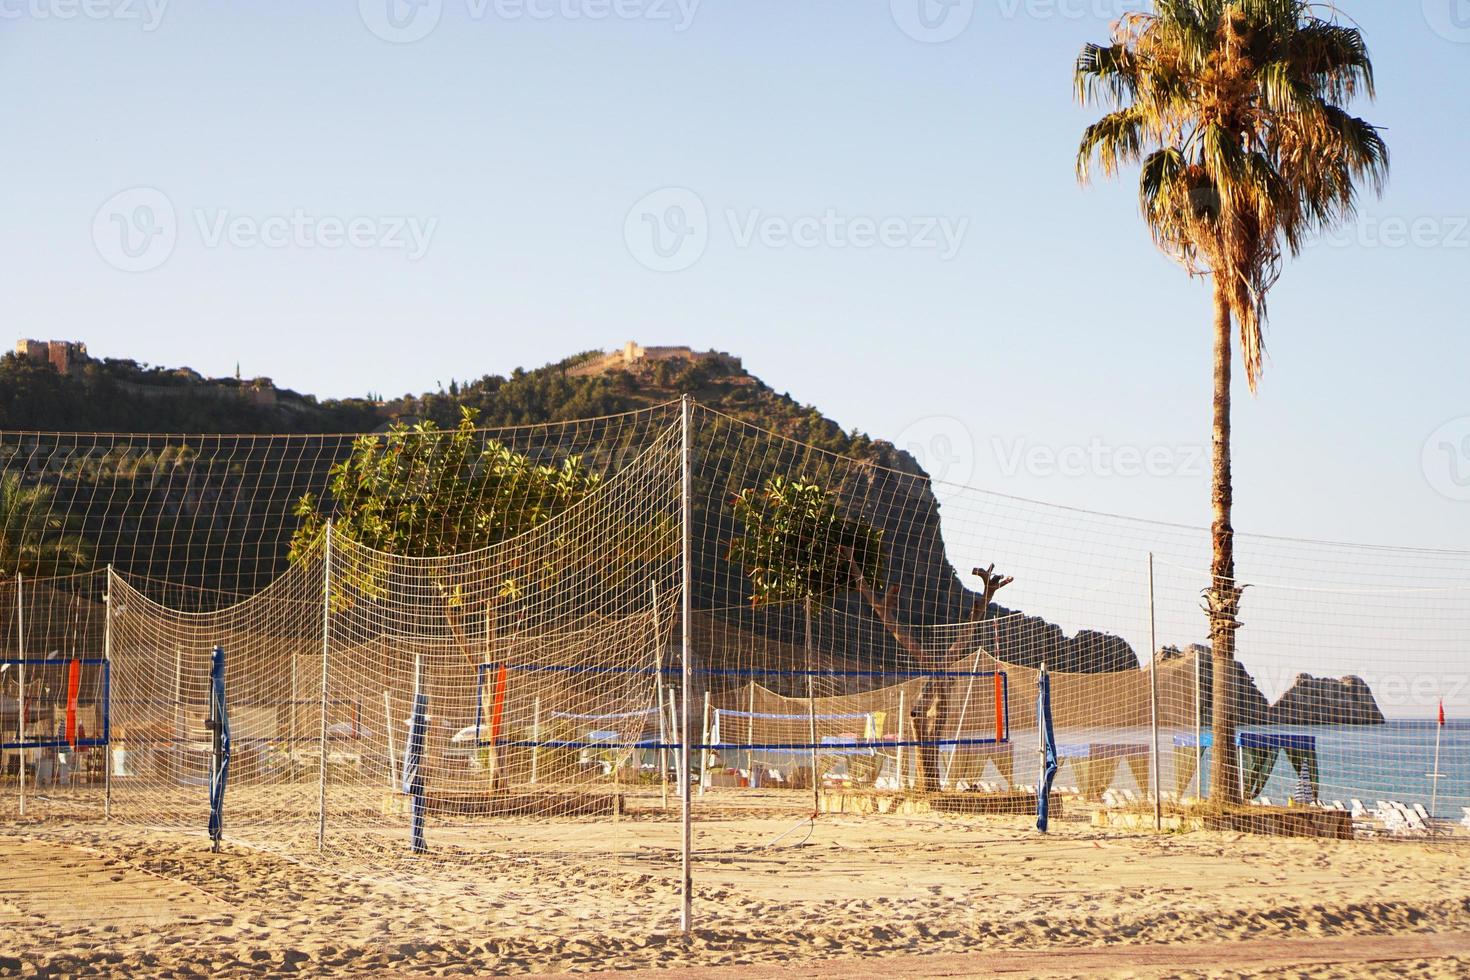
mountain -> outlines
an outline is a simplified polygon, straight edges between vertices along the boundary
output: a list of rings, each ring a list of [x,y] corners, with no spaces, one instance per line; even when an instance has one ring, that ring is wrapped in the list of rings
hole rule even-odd
[[[975,599],[948,561],[940,532],[939,506],[923,469],[912,456],[889,443],[843,428],[816,409],[765,385],[730,354],[628,344],[611,352],[586,352],[538,369],[451,383],[447,390],[393,399],[323,400],[275,387],[269,379],[205,378],[190,369],[152,367],[129,360],[90,358],[80,343],[22,341],[16,353],[0,356],[0,467],[50,485],[70,527],[97,543],[96,561],[130,574],[243,594],[259,590],[282,572],[296,504],[303,493],[322,493],[328,467],[348,449],[348,437],[283,440],[260,439],[269,434],[374,431],[393,421],[429,420],[451,427],[464,407],[476,409],[483,425],[496,427],[604,417],[674,402],[685,392],[715,414],[699,431],[694,572],[698,605],[721,612],[737,632],[787,642],[804,630],[798,610],[749,611],[744,578],[723,560],[732,533],[726,495],[775,475],[823,477],[861,494],[864,514],[883,534],[899,619],[916,628],[963,621]],[[1075,672],[1137,670],[1139,657],[1121,637],[1088,630],[1070,636],[1053,623],[997,606],[994,621],[984,625],[984,643],[1001,659],[1024,666]],[[860,596],[838,595],[816,618],[819,647],[862,651],[871,663],[902,663],[905,656]],[[1266,719],[1266,702],[1242,668],[1240,718],[1248,724]],[[44,432],[222,433],[218,436],[81,439]],[[604,434],[593,427],[581,436],[590,445]]]
[[[1292,687],[1271,707],[1269,715],[1270,723],[1278,725],[1368,725],[1385,724],[1385,719],[1369,687],[1361,678],[1350,676],[1340,679],[1315,677],[1305,673],[1298,675]]]

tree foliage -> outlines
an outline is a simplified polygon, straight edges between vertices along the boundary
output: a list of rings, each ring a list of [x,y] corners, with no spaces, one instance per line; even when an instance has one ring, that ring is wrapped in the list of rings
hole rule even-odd
[[[299,524],[290,541],[289,558],[295,564],[322,552],[328,517],[332,518],[333,543],[364,546],[346,568],[346,580],[335,598],[339,605],[350,601],[349,592],[378,595],[392,557],[425,558],[458,554],[508,542],[542,525],[589,495],[601,481],[574,455],[555,465],[542,464],[498,441],[483,439],[474,410],[464,409],[458,427],[445,431],[432,421],[394,425],[386,434],[356,438],[349,456],[331,468],[328,478],[329,509],[315,495],[305,495],[295,508]],[[500,583],[500,595],[512,598],[520,593],[526,577],[544,570],[513,559],[504,565],[513,570]],[[440,582],[449,609],[463,604],[457,582]]]
[[[63,575],[84,570],[91,565],[92,549],[82,536],[69,530],[65,517],[55,512],[53,505],[54,492],[46,486],[24,484],[19,474],[11,473],[0,476],[0,579],[13,578],[17,573],[29,576]]]
[[[882,582],[885,562],[882,532],[863,518],[844,515],[838,495],[813,482],[773,475],[761,487],[743,489],[732,498],[731,507],[744,529],[729,545],[728,558],[744,567],[752,585],[751,602],[755,605],[812,599],[818,602],[834,594],[857,588],[862,580]]]
[[[1343,108],[1357,94],[1374,95],[1374,69],[1359,30],[1315,15],[1324,7],[1304,0],[1157,0],[1154,13],[1128,13],[1117,22],[1109,45],[1086,44],[1075,65],[1075,87],[1079,102],[1100,102],[1112,110],[1084,131],[1077,157],[1078,178],[1087,181],[1094,163],[1109,177],[1128,164],[1141,164],[1139,195],[1142,212],[1157,245],[1196,275],[1212,274],[1238,330],[1248,384],[1254,390],[1262,368],[1267,293],[1279,276],[1283,251],[1295,256],[1314,234],[1354,216],[1361,181],[1381,193],[1388,175],[1389,152],[1377,128]]]

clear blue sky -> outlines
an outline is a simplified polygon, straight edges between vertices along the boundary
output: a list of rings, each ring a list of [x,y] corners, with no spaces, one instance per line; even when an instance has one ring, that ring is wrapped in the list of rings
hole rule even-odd
[[[964,0],[917,20],[915,1],[611,0],[393,0],[321,3],[106,0],[0,0],[1,273],[11,334],[86,340],[94,352],[230,375],[236,367],[321,396],[416,391],[633,339],[731,351],[775,387],[875,436],[913,440],[958,431],[956,477],[988,488],[1087,508],[1197,524],[1207,520],[1206,468],[1192,455],[1208,438],[1208,291],[1155,253],[1137,217],[1132,176],[1082,189],[1073,180],[1073,151],[1091,111],[1072,104],[1070,66],[1081,42],[1105,38],[1115,0]],[[1369,220],[1290,265],[1273,296],[1268,368],[1259,397],[1237,399],[1237,526],[1261,533],[1470,549],[1470,503],[1454,499],[1453,475],[1470,476],[1470,422],[1450,426],[1422,460],[1426,440],[1446,421],[1470,415],[1465,288],[1470,265],[1464,96],[1470,60],[1470,18],[1450,0],[1344,3],[1365,29],[1379,70],[1380,100],[1360,112],[1385,127],[1395,157],[1389,195],[1364,207]],[[682,271],[654,272],[639,261],[637,201],[670,186],[692,190],[707,213],[702,254]],[[157,269],[128,273],[109,264],[110,198],[140,186],[160,190],[175,213],[173,246]],[[427,234],[427,248],[258,244],[251,230],[299,211],[310,220],[367,218],[363,240],[413,246],[399,219]],[[1162,476],[1125,476],[1091,454],[1077,476],[1048,469],[1045,452],[1086,452],[1163,447]],[[779,243],[829,212],[839,221],[898,218],[896,245],[854,246],[862,231],[819,236],[811,247]],[[953,255],[912,244],[934,218],[963,231]]]

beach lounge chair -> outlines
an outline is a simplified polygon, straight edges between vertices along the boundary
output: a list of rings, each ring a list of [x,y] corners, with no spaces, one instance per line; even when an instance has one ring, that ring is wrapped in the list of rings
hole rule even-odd
[[[1417,802],[1412,805],[1413,811],[1427,824],[1432,818],[1422,803]]]
[[[1332,800],[1332,809],[1339,811],[1344,811],[1347,809],[1340,800]]]
[[[1361,800],[1355,798],[1350,800],[1351,813],[1355,817],[1366,817],[1368,813]]]
[[[1461,807],[1462,811],[1464,815],[1461,824],[1470,829],[1470,807]]]

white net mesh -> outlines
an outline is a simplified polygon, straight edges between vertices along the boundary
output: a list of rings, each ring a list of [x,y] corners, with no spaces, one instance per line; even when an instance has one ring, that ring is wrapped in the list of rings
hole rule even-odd
[[[1217,671],[1200,602],[1210,544],[1204,531],[1066,509],[931,481],[891,445],[857,443],[857,459],[830,453],[815,422],[803,441],[693,407],[685,440],[675,405],[627,416],[462,434],[422,428],[363,442],[350,437],[197,437],[0,434],[0,451],[24,574],[0,583],[6,808],[26,797],[27,819],[95,818],[204,832],[211,805],[210,650],[223,648],[232,745],[224,818],[226,840],[385,874],[474,865],[488,855],[672,858],[677,853],[681,789],[691,785],[696,850],[728,847],[727,816],[745,813],[1034,812],[1042,765],[1036,700],[1041,667],[1049,674],[1057,803],[1086,818],[1343,835],[1470,840],[1470,728],[1464,653],[1470,639],[1470,555],[1238,536],[1242,614],[1226,726],[1213,719]],[[1224,757],[1238,802],[1209,806]],[[682,608],[687,588],[690,671],[682,671]],[[393,486],[390,508],[374,508],[383,479]],[[691,770],[680,772],[686,722]],[[56,574],[81,561],[97,570]]]

